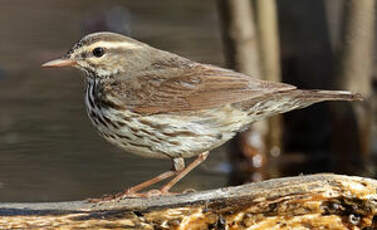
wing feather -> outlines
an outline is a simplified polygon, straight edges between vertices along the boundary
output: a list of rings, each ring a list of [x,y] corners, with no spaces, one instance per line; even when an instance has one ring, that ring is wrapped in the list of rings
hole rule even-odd
[[[219,107],[224,105],[242,102],[275,92],[280,92],[293,89],[294,86],[282,83],[270,82],[261,80],[223,68],[195,63],[184,68],[178,68],[170,67],[161,69],[157,72],[145,72],[141,73],[136,77],[115,80],[102,88],[107,91],[104,95],[108,95],[117,105],[134,111],[138,113],[149,114],[176,112],[193,111]]]

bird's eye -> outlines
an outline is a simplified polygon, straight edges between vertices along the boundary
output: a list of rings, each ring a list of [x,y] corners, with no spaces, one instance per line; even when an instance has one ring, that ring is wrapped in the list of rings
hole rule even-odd
[[[93,50],[92,52],[95,57],[100,57],[104,55],[105,50],[101,47],[98,47],[94,49]]]

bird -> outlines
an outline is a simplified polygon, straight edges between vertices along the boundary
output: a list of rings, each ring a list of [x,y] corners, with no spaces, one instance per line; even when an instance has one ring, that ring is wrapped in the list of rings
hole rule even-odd
[[[305,90],[286,83],[266,81],[227,69],[207,64],[202,64],[170,52],[158,49],[140,41],[120,34],[109,32],[98,32],[83,36],[64,56],[42,64],[43,68],[64,67],[74,67],[85,73],[86,84],[85,101],[88,116],[100,135],[108,141],[126,151],[147,158],[162,158],[171,160],[173,168],[153,178],[131,187],[122,192],[122,196],[144,196],[173,194],[169,190],[193,169],[206,160],[211,150],[222,145],[256,121],[278,114],[306,107],[315,103],[326,101],[360,101],[364,98],[360,94],[337,90]],[[172,177],[174,178],[160,188],[143,192],[147,187]],[[185,159],[196,157],[189,165],[185,166]]]

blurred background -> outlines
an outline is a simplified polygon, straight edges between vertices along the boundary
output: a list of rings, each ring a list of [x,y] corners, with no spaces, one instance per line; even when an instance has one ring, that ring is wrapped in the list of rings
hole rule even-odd
[[[166,160],[144,159],[125,152],[105,142],[97,133],[87,117],[83,98],[85,86],[83,74],[74,69],[43,70],[39,67],[43,62],[62,55],[85,34],[104,30],[122,33],[161,49],[167,50],[200,62],[231,68],[259,78],[290,83],[302,88],[345,89],[363,94],[366,98],[365,102],[352,104],[343,102],[317,104],[303,110],[291,112],[253,125],[250,129],[220,148],[213,151],[206,162],[187,176],[173,190],[180,191],[189,188],[202,190],[279,177],[322,172],[331,172],[377,178],[377,144],[376,101],[377,75],[375,61],[376,45],[375,0],[209,0],[205,1],[171,0],[160,1],[146,0],[86,0],[76,1],[56,0],[52,1],[0,0],[0,7],[0,119],[0,201],[59,201],[85,199],[119,191],[152,177],[170,168],[170,162]]]

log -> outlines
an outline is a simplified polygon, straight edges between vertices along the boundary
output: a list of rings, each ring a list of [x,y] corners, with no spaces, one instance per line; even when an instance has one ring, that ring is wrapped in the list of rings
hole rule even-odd
[[[377,229],[377,197],[376,193],[377,180],[359,177],[328,174],[319,174],[317,175],[301,176],[276,179],[234,187],[230,187],[207,191],[195,192],[173,196],[165,196],[146,198],[126,198],[96,203],[90,203],[86,201],[39,203],[0,203],[0,229],[128,229],[290,229]]]

